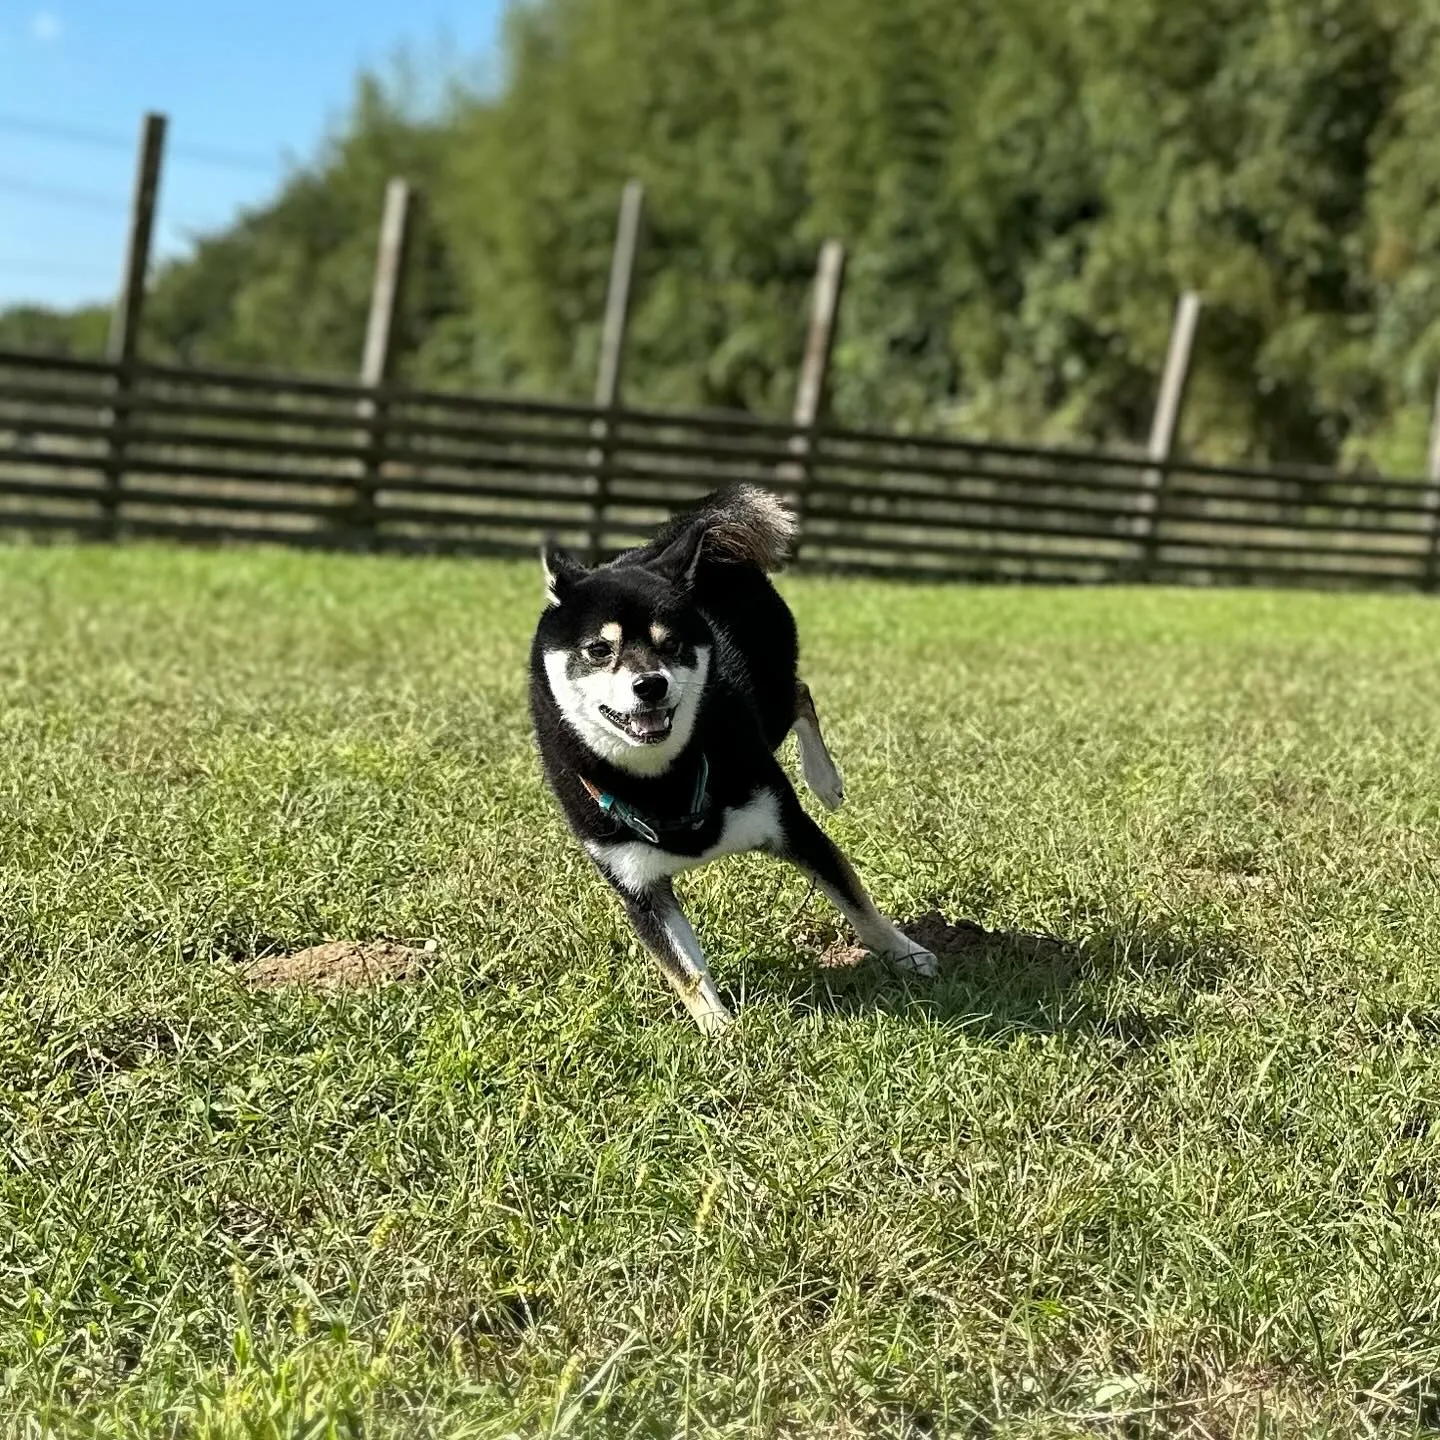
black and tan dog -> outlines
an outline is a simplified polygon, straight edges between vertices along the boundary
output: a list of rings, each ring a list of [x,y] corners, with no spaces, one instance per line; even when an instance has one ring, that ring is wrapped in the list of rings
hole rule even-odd
[[[633,925],[703,1032],[716,1033],[730,1021],[672,885],[672,876],[726,854],[759,849],[784,858],[804,870],[843,912],[866,947],[920,974],[934,975],[936,959],[880,915],[847,860],[804,809],[774,753],[794,728],[807,785],[829,809],[843,800],[842,780],[823,741],[808,688],[797,677],[797,635],[793,616],[767,576],[786,557],[795,522],[779,499],[756,487],[736,487],[707,497],[694,511],[672,519],[649,544],[592,570],[549,548],[544,555],[548,600],[531,648],[530,704],[545,775],[574,833],[624,902]]]

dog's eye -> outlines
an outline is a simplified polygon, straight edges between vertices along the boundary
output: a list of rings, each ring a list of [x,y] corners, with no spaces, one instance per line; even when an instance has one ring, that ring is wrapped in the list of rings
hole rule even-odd
[[[613,646],[606,640],[595,640],[583,646],[583,653],[588,660],[596,664],[600,664],[609,660],[614,654]]]

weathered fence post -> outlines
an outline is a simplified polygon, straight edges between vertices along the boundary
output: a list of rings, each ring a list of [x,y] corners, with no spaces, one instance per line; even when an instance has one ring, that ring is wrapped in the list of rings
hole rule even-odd
[[[149,112],[144,116],[121,289],[111,319],[106,355],[116,368],[111,390],[113,404],[102,417],[111,429],[104,472],[104,495],[101,503],[103,530],[108,539],[118,535],[121,497],[125,471],[126,435],[132,419],[131,400],[135,382],[135,366],[145,298],[167,123],[165,115]]]
[[[595,405],[605,413],[594,422],[591,433],[597,444],[590,453],[592,496],[589,557],[592,564],[599,560],[616,444],[625,345],[628,328],[630,300],[643,206],[643,185],[632,178],[623,187],[612,256],[595,389]]]
[[[407,181],[395,176],[387,184],[359,379],[372,393],[358,402],[357,412],[364,425],[363,437],[364,451],[352,504],[352,524],[362,545],[373,543],[377,521],[375,498],[385,464],[388,403],[383,390],[391,376],[398,329],[397,324],[410,235],[411,193]]]
[[[1182,411],[1201,303],[1199,294],[1187,291],[1182,294],[1177,304],[1166,361],[1148,443],[1148,456],[1155,466],[1140,472],[1136,533],[1141,545],[1141,574],[1147,576],[1153,567],[1158,549],[1160,512]]]
[[[782,468],[782,480],[793,489],[795,509],[800,530],[794,549],[798,557],[814,467],[820,422],[823,413],[845,275],[845,251],[842,242],[831,238],[821,246],[813,287],[810,319],[792,416],[794,431],[788,445],[796,459]]]
[[[1440,383],[1437,383],[1427,457],[1427,486],[1424,503],[1427,513],[1427,548],[1424,568],[1423,585],[1426,590],[1434,590],[1440,574]]]

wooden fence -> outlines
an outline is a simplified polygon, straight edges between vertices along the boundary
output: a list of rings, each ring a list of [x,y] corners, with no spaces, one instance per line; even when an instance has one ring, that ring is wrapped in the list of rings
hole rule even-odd
[[[769,421],[745,415],[668,413],[626,405],[558,403],[118,361],[89,361],[0,350],[0,531],[44,531],[82,537],[165,536],[189,540],[237,539],[388,550],[529,554],[549,534],[585,553],[607,554],[632,544],[673,508],[726,481],[745,480],[777,488],[794,498],[804,519],[798,562],[806,568],[976,580],[1242,582],[1431,589],[1438,578],[1436,490],[1424,481],[1355,477],[1321,469],[1220,467],[1141,451],[1101,453]]]

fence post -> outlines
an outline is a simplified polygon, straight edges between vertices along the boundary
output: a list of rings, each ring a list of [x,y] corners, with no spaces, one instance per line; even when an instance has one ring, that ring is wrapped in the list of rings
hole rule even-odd
[[[596,446],[588,455],[592,470],[592,500],[588,558],[593,565],[599,560],[613,466],[632,284],[643,206],[643,185],[633,178],[623,186],[612,257],[594,396],[596,407],[604,412],[591,426]]]
[[[1440,574],[1440,383],[1437,383],[1427,457],[1427,485],[1424,504],[1428,514],[1428,540],[1423,579],[1423,585],[1426,590],[1434,590]]]
[[[803,530],[808,494],[812,482],[820,419],[823,413],[845,274],[845,251],[842,242],[831,238],[822,245],[817,263],[807,337],[792,415],[793,432],[788,447],[796,459],[782,468],[782,478],[793,490],[798,529],[794,552],[798,556]]]
[[[376,524],[375,492],[381,479],[385,459],[388,404],[383,393],[392,371],[397,335],[397,323],[410,236],[411,190],[404,178],[393,177],[387,183],[359,382],[373,392],[358,402],[357,412],[364,425],[365,450],[353,499],[352,522],[363,545],[373,541]]]
[[[125,471],[126,434],[131,424],[136,359],[145,298],[167,123],[165,115],[149,111],[144,115],[121,289],[112,313],[106,355],[116,368],[110,388],[113,405],[101,417],[111,430],[104,470],[104,495],[101,503],[103,530],[108,539],[118,535],[121,495]]]
[[[1177,304],[1164,371],[1153,417],[1147,452],[1155,467],[1140,472],[1136,533],[1141,545],[1141,575],[1148,576],[1155,562],[1159,541],[1160,510],[1181,416],[1201,303],[1198,293],[1187,291],[1182,294]]]

